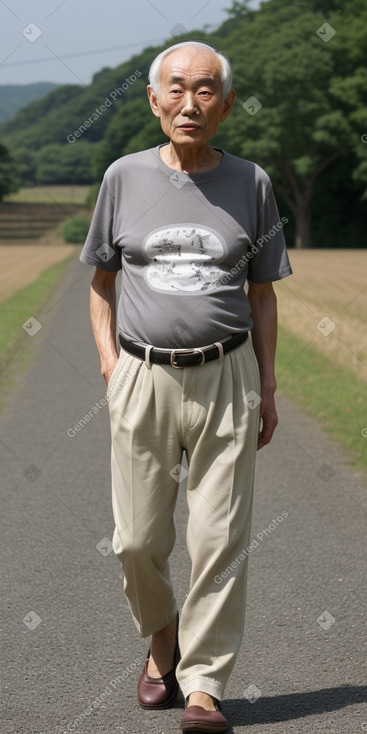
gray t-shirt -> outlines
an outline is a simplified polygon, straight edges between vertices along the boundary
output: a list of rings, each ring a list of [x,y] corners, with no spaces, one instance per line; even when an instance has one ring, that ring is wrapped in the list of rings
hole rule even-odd
[[[158,347],[182,348],[206,345],[252,327],[249,302],[244,289],[246,279],[255,283],[268,283],[292,274],[282,230],[284,221],[280,220],[269,177],[260,167],[251,162],[224,152],[219,166],[207,172],[188,175],[170,168],[161,159],[158,147],[122,157],[107,169],[101,186],[90,229],[80,257],[81,261],[107,271],[122,271],[121,291],[117,308],[117,323],[119,331],[128,339]]]

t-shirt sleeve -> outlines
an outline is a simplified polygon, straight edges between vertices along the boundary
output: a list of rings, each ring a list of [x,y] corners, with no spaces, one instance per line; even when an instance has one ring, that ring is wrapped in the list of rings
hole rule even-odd
[[[278,280],[292,274],[292,270],[290,264],[283,232],[284,218],[283,221],[279,218],[279,214],[272,187],[270,181],[265,200],[258,213],[256,242],[251,246],[250,252],[252,252],[253,256],[249,263],[248,280],[255,283],[266,283]]]
[[[105,175],[100,188],[89,231],[79,259],[84,263],[100,268],[100,269],[113,272],[121,269],[121,251],[114,242],[113,235],[113,225],[115,204],[114,199],[107,182]]]

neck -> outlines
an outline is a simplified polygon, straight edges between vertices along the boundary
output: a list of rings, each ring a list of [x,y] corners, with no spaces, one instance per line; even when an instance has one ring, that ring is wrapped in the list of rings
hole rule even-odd
[[[188,148],[176,145],[171,140],[169,144],[160,148],[160,155],[164,163],[175,170],[179,170],[185,173],[200,173],[211,170],[220,164],[222,157],[222,153],[213,149],[208,145],[201,147]]]

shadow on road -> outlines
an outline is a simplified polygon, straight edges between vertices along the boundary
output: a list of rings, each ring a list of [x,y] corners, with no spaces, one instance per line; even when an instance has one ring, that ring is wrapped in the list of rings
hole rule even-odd
[[[367,701],[367,686],[345,686],[270,697],[260,697],[255,704],[251,704],[245,699],[233,699],[226,701],[223,707],[223,712],[229,722],[229,732],[233,731],[232,726],[246,725],[265,724],[296,719],[312,715],[333,712],[344,707]]]

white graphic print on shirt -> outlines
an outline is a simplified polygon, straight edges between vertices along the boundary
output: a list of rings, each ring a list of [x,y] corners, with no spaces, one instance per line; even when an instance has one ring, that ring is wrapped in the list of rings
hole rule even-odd
[[[218,287],[217,282],[224,273],[215,264],[222,261],[226,255],[226,245],[221,235],[208,227],[189,223],[182,223],[171,227],[157,230],[149,234],[145,239],[143,245],[144,256],[148,260],[149,264],[145,274],[147,283],[154,290],[173,293],[181,293],[185,292],[200,293],[213,291]]]

